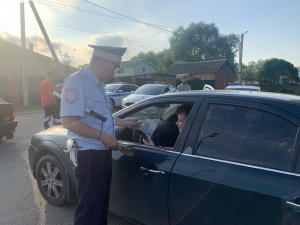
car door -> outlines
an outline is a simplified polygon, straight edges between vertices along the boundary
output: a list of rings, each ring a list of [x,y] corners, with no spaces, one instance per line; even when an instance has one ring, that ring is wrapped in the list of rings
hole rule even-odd
[[[245,102],[235,102],[229,99],[221,100],[205,100],[196,118],[185,146],[183,154],[178,157],[171,174],[170,181],[169,209],[170,224],[222,224],[226,225],[233,224],[249,225],[256,224],[300,224],[299,214],[300,180],[300,174],[293,170],[296,156],[299,150],[299,125],[290,119],[286,113],[268,105]]]
[[[168,149],[160,147],[149,146],[139,143],[133,142],[132,137],[127,129],[121,128],[116,130],[116,137],[119,138],[123,148],[122,150],[113,150],[113,172],[111,188],[110,207],[111,210],[126,217],[143,224],[169,224],[168,211],[168,195],[170,172],[175,162],[179,155],[179,150],[185,142],[188,129],[180,136],[173,149]],[[155,120],[155,115],[159,116],[157,121],[164,122],[168,109],[156,110],[153,103],[146,107],[143,107],[122,118],[129,120],[140,120],[145,117]],[[190,112],[191,121],[196,111]],[[168,99],[166,105],[172,105]],[[196,103],[194,107],[199,107]],[[129,130],[132,134],[133,131]],[[162,102],[159,104],[165,104]]]

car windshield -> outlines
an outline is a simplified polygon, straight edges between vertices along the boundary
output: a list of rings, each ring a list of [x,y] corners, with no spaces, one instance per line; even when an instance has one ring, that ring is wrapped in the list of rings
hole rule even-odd
[[[116,92],[116,91],[120,86],[121,85],[113,84],[109,84],[105,86],[105,90],[108,92]]]
[[[134,93],[135,94],[152,95],[157,95],[161,94],[164,86],[160,86],[151,85],[147,86],[143,86],[137,89]]]

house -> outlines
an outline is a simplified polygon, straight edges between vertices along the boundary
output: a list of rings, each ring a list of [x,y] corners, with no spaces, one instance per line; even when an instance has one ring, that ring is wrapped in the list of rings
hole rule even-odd
[[[151,63],[144,59],[136,59],[138,60],[123,61],[121,64],[121,68],[119,72],[115,72],[115,78],[117,81],[128,82],[139,85],[140,86],[144,84],[148,81],[154,81],[167,82],[171,84],[175,85],[176,80],[176,76],[167,74],[157,74],[157,67]]]
[[[0,38],[0,96],[5,99],[5,100],[14,104],[20,104],[23,99],[23,85],[21,47],[18,45],[13,44]],[[50,69],[50,61],[53,59],[33,51],[33,45],[29,45],[29,49],[26,49],[25,54],[25,72],[27,76],[28,90],[28,95],[29,103],[40,104],[40,93],[39,88],[40,84],[45,78],[45,72]]]
[[[176,85],[180,83],[180,78],[186,76],[188,80],[188,82],[191,86],[192,90],[198,90],[203,88],[204,84],[208,84],[212,85],[216,89],[224,89],[229,83],[234,82],[234,76],[235,72],[226,59],[219,60],[204,61],[196,62],[191,62],[177,63],[172,66],[165,74],[171,74],[176,75],[177,79]]]

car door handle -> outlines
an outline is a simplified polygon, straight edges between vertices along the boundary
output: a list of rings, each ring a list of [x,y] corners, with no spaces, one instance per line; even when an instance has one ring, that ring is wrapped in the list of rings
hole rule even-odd
[[[152,175],[157,175],[161,176],[166,174],[165,173],[164,171],[154,170],[148,169],[144,167],[140,167],[140,171],[144,173],[145,176],[147,176],[151,174]]]
[[[300,205],[289,201],[286,201],[287,208],[288,207],[294,210],[296,210],[299,214],[300,212]]]

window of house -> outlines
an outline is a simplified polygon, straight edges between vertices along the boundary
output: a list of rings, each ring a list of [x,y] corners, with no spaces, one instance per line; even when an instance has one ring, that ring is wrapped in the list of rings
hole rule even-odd
[[[236,162],[283,170],[287,170],[292,152],[297,130],[297,126],[289,121],[279,116],[272,113],[256,109],[246,107],[223,105],[211,104],[208,109],[205,120],[199,134],[196,147],[196,155],[204,156]]]
[[[146,70],[144,66],[143,68],[143,72],[147,71]]]

